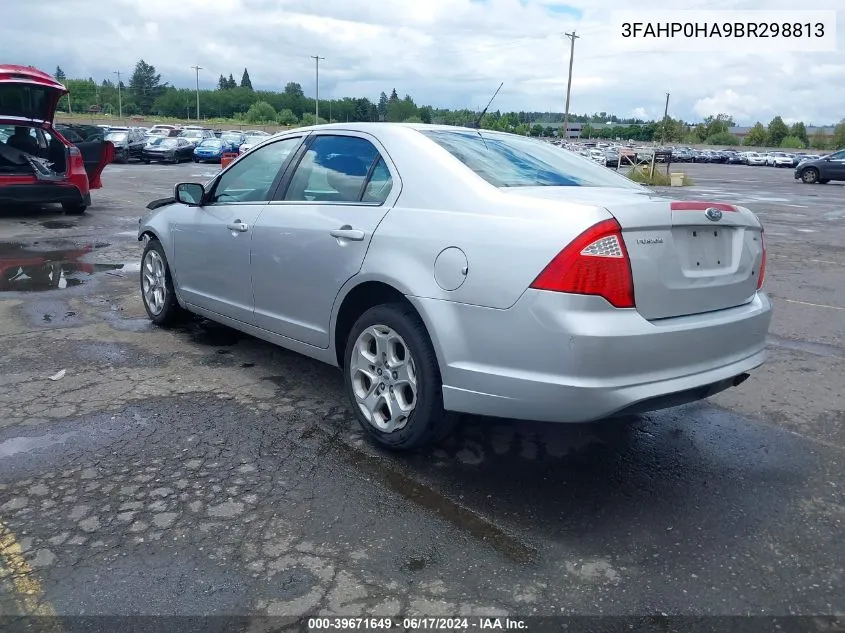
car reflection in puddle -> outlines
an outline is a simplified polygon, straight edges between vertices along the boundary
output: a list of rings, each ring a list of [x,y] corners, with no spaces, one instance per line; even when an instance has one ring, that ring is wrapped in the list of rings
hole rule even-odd
[[[86,245],[60,250],[40,250],[21,244],[0,244],[0,292],[46,291],[73,287],[83,284],[93,275],[100,272],[123,269],[124,264],[91,264],[79,260],[94,250],[96,245]]]

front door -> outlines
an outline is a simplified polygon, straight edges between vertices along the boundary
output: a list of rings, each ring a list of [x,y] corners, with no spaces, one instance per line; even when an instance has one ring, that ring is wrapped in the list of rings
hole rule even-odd
[[[822,171],[827,173],[822,173],[821,178],[841,181],[845,179],[845,151],[840,151],[829,155],[829,162],[823,167]]]
[[[200,207],[183,207],[178,223],[174,227],[174,243],[176,282],[184,299],[189,303],[245,323],[252,323],[254,303],[250,273],[250,247],[256,221],[266,205],[289,156],[301,143],[301,136],[269,144],[238,161],[224,171],[212,185],[206,202]]]
[[[298,341],[323,348],[328,348],[330,318],[332,307],[342,285],[360,270],[372,235],[398,194],[399,187],[394,187],[394,169],[383,157],[374,140],[366,134],[334,132],[312,135],[296,167],[258,221],[253,238],[252,255],[252,276],[255,293],[255,325]]]

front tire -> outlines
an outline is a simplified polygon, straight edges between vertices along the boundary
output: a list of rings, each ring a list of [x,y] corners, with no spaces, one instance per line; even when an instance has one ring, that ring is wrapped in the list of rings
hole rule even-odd
[[[63,210],[66,215],[80,215],[84,214],[87,208],[87,205],[83,203],[73,202],[63,202],[62,205]]]
[[[445,411],[443,407],[442,384],[439,368],[434,350],[422,320],[410,306],[394,303],[376,306],[366,311],[354,324],[347,339],[344,357],[344,380],[347,394],[354,412],[361,426],[376,443],[390,450],[405,451],[416,449],[443,438],[453,429],[458,414]]]
[[[141,265],[140,280],[142,300],[148,316],[155,324],[166,328],[178,323],[184,316],[184,311],[179,304],[173,286],[172,277],[164,250],[160,242],[156,239],[150,239],[143,252]]]
[[[801,178],[802,182],[806,184],[816,184],[819,180],[819,172],[816,168],[810,167],[802,171]]]

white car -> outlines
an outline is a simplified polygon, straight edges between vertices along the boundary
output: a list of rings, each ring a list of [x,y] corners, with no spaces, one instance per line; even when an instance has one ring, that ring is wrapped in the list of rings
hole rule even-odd
[[[243,154],[250,150],[255,146],[260,143],[268,139],[270,135],[246,135],[244,143],[242,143],[239,149],[239,154]]]
[[[766,155],[754,152],[745,153],[743,162],[750,166],[762,166],[766,165]]]
[[[767,165],[777,167],[793,167],[793,159],[792,155],[782,152],[771,152],[767,160]]]

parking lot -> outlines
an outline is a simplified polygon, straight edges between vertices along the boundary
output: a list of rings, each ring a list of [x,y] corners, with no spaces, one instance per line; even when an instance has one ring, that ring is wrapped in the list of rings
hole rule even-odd
[[[152,328],[139,300],[137,223],[147,201],[170,195],[175,182],[208,180],[219,166],[109,165],[87,215],[69,218],[53,208],[0,211],[0,261],[65,262],[62,282],[31,275],[27,282],[4,282],[0,296],[0,529],[6,544],[0,564],[0,613],[35,604],[47,614],[426,614],[827,614],[845,611],[845,542],[845,403],[845,184],[801,185],[789,169],[701,164],[682,165],[696,185],[670,190],[683,199],[730,201],[750,207],[765,222],[769,251],[766,286],[775,303],[769,361],[746,382],[705,402],[622,421],[566,426],[468,418],[446,443],[411,457],[384,454],[365,441],[347,408],[337,370],[199,319],[176,331]]]

